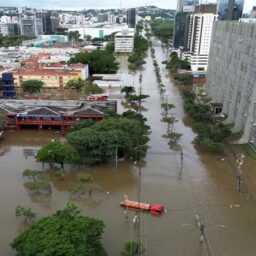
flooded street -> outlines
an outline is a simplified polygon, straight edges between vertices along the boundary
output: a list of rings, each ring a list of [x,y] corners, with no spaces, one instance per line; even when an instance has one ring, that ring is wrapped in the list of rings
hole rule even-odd
[[[160,95],[154,71],[152,59],[149,51],[142,73],[142,93],[151,96],[143,103],[144,113],[152,130],[148,153],[141,171],[141,180],[139,180],[139,169],[135,162],[127,161],[120,161],[116,169],[115,163],[84,169],[76,167],[71,167],[66,171],[66,175],[63,180],[56,178],[51,179],[52,194],[48,196],[30,195],[24,186],[25,180],[22,176],[23,169],[42,169],[42,164],[36,162],[33,156],[25,154],[32,152],[53,139],[59,138],[50,131],[24,130],[17,132],[6,132],[0,143],[0,164],[1,168],[0,185],[0,224],[1,228],[0,239],[0,256],[14,255],[9,244],[13,239],[24,227],[21,219],[15,217],[15,209],[17,205],[30,206],[37,214],[38,218],[49,215],[64,206],[68,200],[74,199],[85,215],[103,220],[106,226],[103,238],[103,243],[110,256],[120,256],[125,241],[138,239],[137,227],[132,220],[135,215],[134,211],[129,210],[125,211],[119,205],[126,194],[130,200],[138,200],[139,184],[141,182],[141,201],[155,204],[163,204],[168,211],[161,216],[153,216],[147,213],[142,213],[140,236],[147,256],[167,256],[171,255],[180,256],[254,256],[256,249],[256,210],[255,203],[244,189],[239,193],[236,187],[236,177],[233,168],[228,161],[221,161],[221,157],[196,150],[192,142],[196,135],[188,125],[182,106],[182,99],[178,89],[172,82],[162,62],[166,59],[166,53],[156,39],[153,43],[155,49],[156,59],[159,65],[163,83],[166,88],[165,99],[176,106],[173,111],[177,120],[174,127],[175,131],[182,133],[181,143],[184,154],[184,164],[182,170],[180,152],[170,149],[167,139],[163,138],[167,129],[166,124],[161,122],[161,104],[163,99]],[[84,171],[89,172],[93,177],[94,192],[90,195],[71,197],[69,190],[75,180],[76,175]],[[128,73],[126,56],[119,56],[118,59],[121,64],[122,80],[124,85],[134,85],[139,90],[139,73]],[[203,214],[205,223],[206,239],[202,244],[199,240],[201,234],[195,222],[195,214]],[[124,108],[119,101],[119,112]],[[111,95],[119,93],[111,91]]]

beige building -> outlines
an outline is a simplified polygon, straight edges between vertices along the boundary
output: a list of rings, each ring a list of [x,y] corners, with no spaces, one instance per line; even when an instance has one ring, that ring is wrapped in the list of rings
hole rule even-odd
[[[88,69],[88,65],[79,64],[75,64],[69,67],[67,67],[56,62],[55,64],[43,66],[38,66],[34,67],[32,66],[19,68],[12,70],[13,75],[15,80],[15,84],[17,87],[21,87],[23,81],[33,79],[40,80],[44,82],[44,88],[64,88],[69,80],[76,78],[80,78],[84,80],[88,78],[89,73]]]

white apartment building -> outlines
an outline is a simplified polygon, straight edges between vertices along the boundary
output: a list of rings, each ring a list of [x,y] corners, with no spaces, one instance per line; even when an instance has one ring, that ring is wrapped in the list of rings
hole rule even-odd
[[[187,20],[187,24],[185,34],[186,39],[185,40],[186,44],[184,48],[185,52],[182,52],[182,59],[187,59],[191,63],[191,67],[192,71],[203,71],[207,70],[210,47],[212,32],[213,23],[217,20],[217,15],[212,13],[198,13],[196,14],[192,14],[188,16]]]
[[[118,53],[131,53],[133,52],[134,44],[134,32],[124,31],[122,32],[120,32],[115,35],[115,52]]]

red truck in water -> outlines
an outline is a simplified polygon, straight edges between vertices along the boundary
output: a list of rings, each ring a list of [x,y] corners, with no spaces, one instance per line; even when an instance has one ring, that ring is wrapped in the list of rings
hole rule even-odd
[[[88,96],[87,95],[87,100],[92,101],[104,101],[108,99],[108,95],[106,94],[92,94]]]

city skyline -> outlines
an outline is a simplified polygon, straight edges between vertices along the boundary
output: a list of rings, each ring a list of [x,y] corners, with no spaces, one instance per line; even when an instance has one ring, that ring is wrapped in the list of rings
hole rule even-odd
[[[9,1],[5,0],[0,0],[0,6],[23,7],[41,8],[48,9],[56,9],[71,10],[94,9],[108,9],[115,8],[113,9],[122,8],[128,8],[149,5],[154,5],[160,8],[169,9],[176,9],[177,5],[177,0],[164,0],[159,4],[159,0],[146,0],[142,1],[136,0],[130,0],[128,4],[127,1],[119,0],[107,0],[101,1],[100,5],[94,3],[96,2],[92,0],[82,1],[84,0],[75,0],[71,1],[67,0],[47,0],[43,1],[33,0],[14,0],[10,3]],[[245,13],[249,12],[252,8],[253,5],[256,5],[256,0],[252,1],[253,0],[245,0],[244,9]],[[210,2],[216,2],[215,0],[211,0]]]

